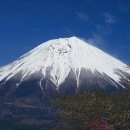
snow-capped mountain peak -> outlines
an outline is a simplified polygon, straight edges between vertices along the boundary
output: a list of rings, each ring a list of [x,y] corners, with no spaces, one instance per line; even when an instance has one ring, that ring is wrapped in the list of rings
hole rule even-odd
[[[14,78],[18,80],[17,86],[18,86],[24,81],[34,78],[39,78],[39,80],[40,86],[42,81],[45,77],[47,77],[55,84],[57,88],[63,83],[71,71],[73,72],[76,78],[77,86],[78,87],[80,83],[81,73],[82,69],[89,71],[94,75],[97,72],[104,76],[104,75],[108,76],[113,84],[117,83],[118,84],[123,87],[126,87],[121,84],[121,78],[127,79],[127,76],[122,73],[129,74],[130,74],[130,70],[127,65],[118,60],[99,49],[76,37],[72,37],[68,38],[63,38],[52,40],[50,40],[40,45],[24,55],[15,61],[7,65],[0,68],[0,80],[4,83],[9,80]]]

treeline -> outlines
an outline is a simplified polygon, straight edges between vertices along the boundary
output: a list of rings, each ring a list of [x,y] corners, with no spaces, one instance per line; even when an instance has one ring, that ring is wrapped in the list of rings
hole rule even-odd
[[[61,119],[65,121],[69,124],[67,130],[130,130],[130,89],[121,92],[107,93],[99,91],[93,91],[75,95],[71,96],[63,97],[61,97],[55,100],[55,103],[61,108],[60,117]]]

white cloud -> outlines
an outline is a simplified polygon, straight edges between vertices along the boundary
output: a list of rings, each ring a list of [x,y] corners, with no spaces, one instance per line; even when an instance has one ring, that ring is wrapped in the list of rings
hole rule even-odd
[[[116,20],[115,16],[112,15],[108,13],[104,13],[103,16],[105,17],[106,23],[110,24],[114,24],[116,21]]]
[[[130,5],[128,4],[124,4],[123,2],[119,2],[117,5],[120,12],[125,12],[130,10]]]
[[[88,42],[89,43],[96,46],[100,47],[104,47],[104,44],[106,47],[106,43],[102,36],[94,32],[92,32],[92,37],[87,40]]]
[[[89,19],[89,16],[86,14],[82,12],[76,12],[77,17],[81,20],[86,21],[90,20]]]
[[[73,32],[71,29],[65,27],[63,28],[66,33],[72,36],[75,36],[74,30]]]

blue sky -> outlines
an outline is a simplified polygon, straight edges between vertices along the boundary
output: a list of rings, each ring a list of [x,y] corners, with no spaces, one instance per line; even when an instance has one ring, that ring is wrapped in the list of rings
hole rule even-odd
[[[86,40],[117,58],[130,65],[130,0],[0,0],[0,66],[4,65],[12,61],[43,42],[47,40],[62,37],[69,37],[74,36],[80,37]]]

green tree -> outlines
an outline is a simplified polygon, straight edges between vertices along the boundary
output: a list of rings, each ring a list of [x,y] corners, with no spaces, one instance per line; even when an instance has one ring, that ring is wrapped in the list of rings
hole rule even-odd
[[[70,124],[76,124],[76,127],[79,129],[85,129],[85,124],[88,123],[88,124],[93,122],[96,124],[97,124],[102,121],[106,121],[109,126],[109,128],[114,129],[120,128],[121,129],[126,129],[130,128],[130,90],[127,90],[127,91],[112,93],[107,93],[98,91],[92,92],[88,92],[83,94],[79,94],[72,96],[66,97],[62,97],[55,100],[56,104],[61,107],[62,111],[60,115],[61,115],[61,119],[62,119],[72,123]]]

